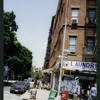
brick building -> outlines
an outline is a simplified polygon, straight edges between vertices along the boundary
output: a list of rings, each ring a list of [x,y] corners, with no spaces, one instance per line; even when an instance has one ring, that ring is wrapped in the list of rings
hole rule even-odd
[[[67,60],[80,61],[88,61],[92,62],[96,61],[96,56],[94,55],[95,51],[96,37],[96,0],[59,0],[57,11],[55,16],[53,16],[51,25],[50,32],[48,39],[47,51],[46,54],[44,66],[48,68],[53,67],[58,56],[61,55],[62,51],[62,47],[64,35],[64,31],[65,19],[67,18],[66,40],[64,49],[71,50],[64,55],[67,56]]]
[[[49,34],[47,48],[45,59],[44,66],[45,69],[49,69],[55,67],[56,62],[59,56],[63,54],[61,53],[64,52],[64,57],[67,57],[67,61],[72,61],[89,62],[96,62],[96,0],[59,0],[57,10],[55,16],[52,17],[52,20]],[[64,47],[64,51],[62,51],[62,50],[64,35],[65,31],[66,33]],[[88,75],[89,77],[89,73],[85,75]],[[94,76],[96,77],[96,73]],[[65,27],[66,28],[66,32],[65,29]],[[66,27],[65,26],[66,24]],[[83,75],[84,77],[84,74]],[[91,74],[90,75],[91,77]]]

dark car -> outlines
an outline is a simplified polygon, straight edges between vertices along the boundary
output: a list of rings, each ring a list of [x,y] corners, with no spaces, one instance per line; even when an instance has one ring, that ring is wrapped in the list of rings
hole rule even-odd
[[[19,82],[16,82],[12,85],[10,89],[10,93],[22,93],[26,92],[26,86],[25,82],[21,81],[17,81]]]

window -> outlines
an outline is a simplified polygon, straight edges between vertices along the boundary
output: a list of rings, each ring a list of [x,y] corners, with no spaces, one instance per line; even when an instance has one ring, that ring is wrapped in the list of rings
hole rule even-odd
[[[79,8],[72,8],[71,20],[72,24],[73,22],[78,23],[78,18]]]
[[[59,82],[59,73],[56,73],[55,76],[55,82],[54,87],[57,91],[58,90]]]
[[[69,48],[71,52],[75,52],[76,46],[76,36],[70,36],[69,39]]]
[[[89,9],[88,12],[89,23],[94,23],[94,22],[96,18],[96,10],[94,9]]]
[[[88,37],[87,40],[87,54],[93,54],[94,48],[94,42],[95,42],[93,37]]]

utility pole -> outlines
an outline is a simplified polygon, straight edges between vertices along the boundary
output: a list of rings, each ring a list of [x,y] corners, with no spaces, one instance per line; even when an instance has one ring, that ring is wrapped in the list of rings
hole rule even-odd
[[[65,42],[66,34],[66,30],[67,26],[66,28],[67,23],[67,19],[66,17],[65,21],[64,34],[63,42],[62,49],[62,55],[60,59],[61,59],[60,74],[59,79],[58,94],[58,100],[60,100],[60,91],[62,79],[62,69],[63,65],[64,61],[63,63],[64,53]]]
[[[64,62],[63,61],[64,55],[65,43],[66,37],[67,23],[68,13],[67,15],[68,12],[69,0],[67,0],[67,5],[65,9],[65,20],[64,33],[63,39],[62,50],[61,62],[60,71],[59,81],[58,92],[57,100],[60,100],[60,92],[62,80],[62,69]],[[66,2],[65,3],[66,5]],[[67,8],[67,9],[66,10],[66,8]]]

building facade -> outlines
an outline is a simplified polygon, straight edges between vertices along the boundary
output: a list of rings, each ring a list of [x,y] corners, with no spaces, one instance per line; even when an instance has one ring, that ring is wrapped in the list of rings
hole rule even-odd
[[[65,60],[67,61],[64,66],[65,68],[69,67],[67,65],[68,62],[70,66],[71,69],[74,65],[75,68],[76,66],[80,67],[79,70],[82,67],[87,67],[88,70],[83,71],[75,70],[74,71],[70,69],[68,70],[62,70],[62,72],[64,76],[73,75],[74,79],[77,75],[79,78],[79,80],[81,88],[84,90],[84,89],[89,90],[88,86],[91,85],[91,81],[92,83],[96,82],[96,70],[97,71],[95,67],[96,67],[96,0],[59,0],[57,10],[55,16],[52,17],[51,25],[48,40],[47,49],[45,58],[44,67],[46,69],[51,69],[58,65],[57,64],[58,58],[63,56],[64,59]],[[52,84],[56,84],[54,85],[53,85],[55,89],[58,89],[59,85],[60,69],[59,71],[55,71],[52,75],[53,75],[54,79]],[[63,42],[64,40],[64,36],[65,38],[65,42]],[[91,69],[93,66],[94,68],[95,69]],[[81,90],[79,91],[81,91],[80,93],[83,91]],[[82,94],[80,94],[81,96],[82,98]],[[89,68],[89,66],[90,67],[90,71]],[[62,54],[63,51],[63,55]],[[93,72],[94,70],[95,72]]]
[[[48,38],[47,52],[46,53],[45,60],[44,64],[45,68],[49,68],[53,67],[55,63],[58,56],[62,54],[62,48],[64,35],[65,21],[67,21],[66,28],[66,34],[64,48],[66,52],[64,52],[64,56],[67,56],[67,60],[72,61],[79,61],[92,62],[96,62],[96,58],[95,54],[96,50],[96,0],[59,0],[59,1],[56,13],[52,20],[49,37]]]

